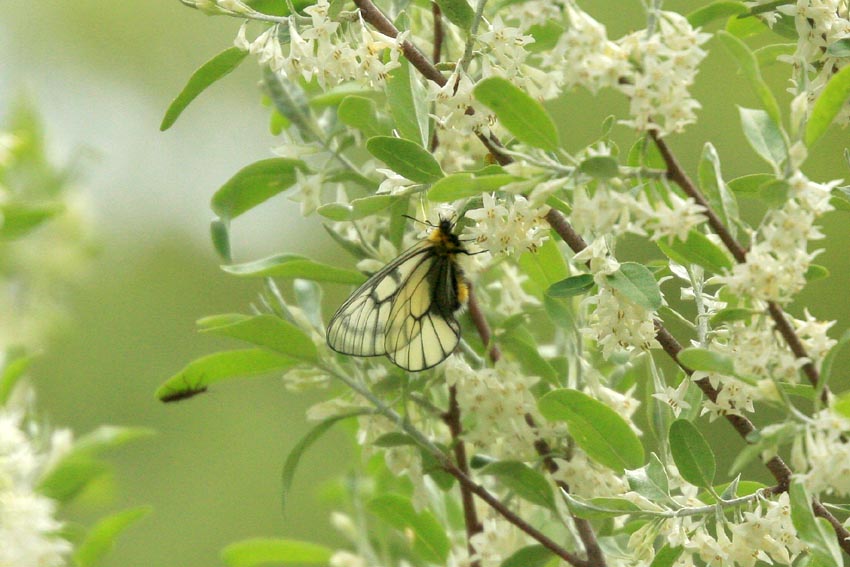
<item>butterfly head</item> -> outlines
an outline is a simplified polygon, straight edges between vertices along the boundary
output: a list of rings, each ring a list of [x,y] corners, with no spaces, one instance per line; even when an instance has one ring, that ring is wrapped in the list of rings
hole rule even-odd
[[[441,216],[439,222],[428,237],[428,240],[443,250],[448,254],[454,254],[464,251],[459,238],[453,232],[455,224],[453,220],[445,217]]]

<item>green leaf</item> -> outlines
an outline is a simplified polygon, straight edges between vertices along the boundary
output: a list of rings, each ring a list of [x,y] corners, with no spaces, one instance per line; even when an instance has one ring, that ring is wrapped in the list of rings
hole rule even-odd
[[[222,561],[229,567],[251,567],[267,563],[288,564],[327,564],[333,554],[333,550],[322,545],[294,540],[266,538],[256,538],[232,543],[222,550]]]
[[[834,187],[831,192],[832,197],[830,203],[837,209],[846,211],[850,211],[850,186]]]
[[[781,56],[792,56],[796,48],[796,43],[781,43],[775,44],[767,45],[757,49],[753,52],[757,60],[760,67],[764,67],[775,64]]]
[[[537,288],[537,295],[542,298],[545,291],[553,284],[566,278],[569,272],[565,259],[554,238],[550,238],[535,252],[524,252],[519,258],[518,264],[523,272]]]
[[[685,266],[692,264],[699,265],[716,274],[722,274],[731,269],[733,265],[727,253],[700,231],[694,229],[689,232],[685,242],[676,237],[672,242],[658,241],[657,244],[663,253],[674,261]]]
[[[302,161],[284,158],[271,158],[256,162],[242,169],[233,176],[214,194],[211,205],[214,212],[225,221],[231,220],[292,186],[297,180],[296,169],[307,169]]]
[[[775,179],[775,176],[771,174],[758,173],[746,175],[730,180],[728,183],[729,188],[736,194],[757,194],[761,186],[770,181]]]
[[[619,164],[615,158],[608,156],[593,156],[582,161],[578,166],[579,171],[597,179],[607,179],[619,176]]]
[[[550,116],[539,102],[505,79],[494,77],[481,80],[474,88],[475,98],[493,111],[503,126],[520,141],[532,146],[554,152],[559,147],[559,139],[557,129]]]
[[[183,89],[168,107],[160,126],[160,131],[165,131],[171,127],[186,107],[200,94],[214,83],[236,69],[249,53],[236,47],[231,47],[218,54],[204,64],[194,72]]]
[[[230,337],[251,343],[294,358],[306,362],[315,362],[318,358],[317,348],[311,339],[303,331],[292,324],[278,317],[266,314],[250,317],[234,318],[234,322],[227,323],[217,326],[202,327],[201,332]]]
[[[820,380],[817,385],[818,395],[832,378],[835,359],[840,351],[850,342],[850,330],[845,330],[836,343],[825,356],[821,365]]]
[[[151,436],[154,432],[149,428],[107,426],[100,427],[76,441],[70,451],[51,467],[38,482],[38,491],[55,500],[66,502],[74,498],[95,478],[106,470],[106,466],[95,459],[104,451],[125,445],[127,443],[143,437]]]
[[[738,206],[733,193],[727,187],[722,177],[719,157],[712,143],[705,143],[698,168],[698,175],[700,187],[710,206],[720,218],[724,225],[728,227],[734,237],[736,233],[736,222],[739,217]]]
[[[378,113],[375,101],[366,97],[350,95],[345,97],[340,104],[337,110],[337,115],[340,121],[344,124],[359,130],[368,137],[388,135],[391,133],[391,128],[388,128],[378,120]]]
[[[34,358],[26,354],[24,350],[12,348],[1,354],[0,355],[0,361],[4,365],[0,369],[0,408],[5,405],[19,380],[24,376]]]
[[[371,413],[368,409],[363,409],[329,417],[318,423],[303,437],[298,442],[289,453],[284,464],[281,475],[282,483],[282,509],[285,509],[287,500],[298,465],[303,454],[319,439],[338,422],[347,419]]]
[[[522,325],[517,325],[508,329],[498,338],[498,342],[504,350],[514,355],[528,375],[534,375],[553,385],[558,385],[560,382],[558,373],[546,359],[540,354],[538,345],[531,333]]]
[[[847,104],[850,97],[850,67],[845,67],[832,76],[816,100],[806,125],[805,140],[806,145],[810,147],[824,134],[837,115]]]
[[[368,151],[375,157],[382,161],[394,171],[412,181],[419,183],[432,183],[444,177],[441,167],[431,153],[416,143],[405,139],[386,136],[378,136],[368,139],[366,146]]]
[[[707,349],[695,347],[690,347],[681,351],[678,356],[678,360],[683,364],[692,370],[697,371],[714,372],[731,376],[735,375],[734,363],[731,357]]]
[[[684,548],[681,546],[669,547],[669,544],[665,544],[656,554],[649,567],[672,567],[678,559],[682,553]]]
[[[790,184],[786,181],[782,179],[774,179],[767,182],[763,185],[759,187],[758,192],[759,197],[769,206],[777,208],[782,206],[788,200],[790,189]]]
[[[231,249],[228,223],[217,218],[210,222],[210,234],[214,249],[218,254],[220,258],[226,262],[231,262]]]
[[[371,216],[390,207],[399,202],[399,197],[390,195],[372,195],[352,200],[349,204],[341,203],[330,203],[318,207],[317,212],[324,217],[337,222],[358,220],[367,217]]]
[[[542,474],[519,461],[499,461],[490,464],[481,469],[480,474],[495,476],[503,486],[514,492],[518,496],[532,503],[549,509],[554,512],[557,510],[555,501],[551,486]]]
[[[669,486],[669,480],[664,466],[654,453],[650,455],[648,464],[641,468],[632,470],[626,470],[625,472],[628,483],[631,490],[652,501],[659,503],[670,499]]]
[[[832,529],[830,525],[826,520],[815,517],[812,508],[812,501],[801,480],[794,480],[789,489],[792,522],[797,532],[797,536],[808,546],[812,559],[809,565],[816,565],[824,567],[843,564],[843,559]]]
[[[662,170],[666,170],[666,164],[663,156],[657,146],[651,139],[646,136],[640,136],[631,147],[627,159],[627,165],[631,167],[644,167]]]
[[[473,173],[457,173],[445,177],[434,183],[428,192],[428,199],[437,202],[449,202],[459,199],[479,196],[483,193],[499,190],[505,185],[519,180],[516,176],[505,174],[499,174],[478,176]]]
[[[466,0],[435,0],[437,4],[440,8],[443,14],[449,21],[465,31],[469,30],[472,24],[474,17],[474,12]]]
[[[141,506],[122,511],[111,515],[100,520],[89,530],[84,539],[77,547],[74,553],[75,564],[79,567],[94,567],[112,548],[117,537],[128,527],[137,521],[151,513],[153,509],[151,506]]]
[[[815,264],[811,264],[805,273],[805,277],[806,281],[810,283],[816,281],[822,280],[828,278],[830,274],[829,270],[825,267],[821,265]]]
[[[270,352],[263,349],[246,349],[220,352],[199,358],[191,362],[180,371],[164,382],[155,393],[155,397],[164,402],[180,400],[202,392],[212,383],[233,378],[263,375],[273,371],[281,371],[298,363],[295,359]]]
[[[739,113],[741,118],[744,135],[757,154],[773,166],[777,170],[781,170],[781,165],[787,160],[787,151],[784,138],[780,129],[772,120],[767,113],[761,110],[739,107]]]
[[[829,45],[826,54],[831,57],[839,58],[850,57],[850,37],[846,37],[836,41]]]
[[[544,567],[556,556],[547,548],[539,544],[537,545],[530,545],[519,549],[503,561],[499,567]]]
[[[412,73],[407,59],[402,57],[398,60],[400,66],[392,70],[389,74],[385,91],[387,96],[387,106],[397,129],[402,138],[409,140],[423,147],[427,146],[429,142],[429,120],[424,88],[419,80],[418,74]]]
[[[707,488],[712,486],[716,470],[716,465],[714,455],[708,443],[696,427],[689,420],[677,419],[671,425],[669,435],[670,450],[674,461],[682,477],[688,482],[696,486]]]
[[[627,469],[636,469],[643,465],[644,453],[642,444],[626,420],[610,407],[579,391],[567,389],[562,389],[547,393],[539,400],[538,405],[541,413],[548,421],[564,421],[568,424],[570,434],[579,446],[593,459],[617,472]]]
[[[692,27],[702,27],[714,21],[746,13],[749,10],[743,2],[725,1],[717,1],[695,10],[691,12],[687,15],[687,19]]]
[[[710,322],[712,326],[718,326],[727,323],[738,321],[749,321],[756,312],[755,310],[744,308],[728,308],[719,311],[711,317]]]
[[[367,505],[368,510],[393,527],[401,531],[411,530],[414,536],[413,549],[426,561],[444,564],[450,550],[451,544],[441,523],[427,510],[417,512],[408,498],[397,494],[384,494],[369,501]]]
[[[717,36],[737,61],[740,68],[753,91],[759,99],[763,108],[775,125],[779,126],[782,122],[778,104],[772,92],[762,77],[758,65],[757,59],[744,42],[726,31],[718,31]]]
[[[574,496],[568,493],[561,493],[571,513],[577,517],[585,519],[597,519],[614,518],[630,514],[639,513],[643,511],[633,502],[624,498],[612,497],[602,497],[585,500]]]
[[[651,311],[657,310],[662,304],[662,296],[656,280],[649,269],[640,264],[632,262],[624,262],[616,272],[605,277],[608,283],[630,301]]]
[[[10,240],[22,237],[64,211],[65,209],[63,205],[56,203],[35,204],[17,203],[10,203],[0,204],[0,240]]]
[[[298,278],[314,281],[359,285],[367,279],[360,272],[339,268],[311,260],[302,256],[290,254],[279,254],[270,257],[246,263],[225,265],[221,266],[222,270],[233,275],[243,277],[265,277]]]
[[[546,292],[551,297],[565,298],[583,294],[591,290],[595,284],[592,274],[581,274],[579,275],[570,277],[557,282],[549,287]]]

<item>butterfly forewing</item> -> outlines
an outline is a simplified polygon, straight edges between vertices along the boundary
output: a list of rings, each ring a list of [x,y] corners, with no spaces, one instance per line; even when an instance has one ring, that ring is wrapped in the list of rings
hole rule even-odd
[[[329,324],[327,337],[329,346],[338,352],[359,356],[372,356],[385,354],[397,365],[407,370],[418,371],[432,367],[444,360],[457,346],[460,336],[460,327],[453,314],[459,306],[457,287],[460,273],[454,262],[455,251],[448,252],[439,239],[423,241],[408,250],[358,288],[336,313]]]

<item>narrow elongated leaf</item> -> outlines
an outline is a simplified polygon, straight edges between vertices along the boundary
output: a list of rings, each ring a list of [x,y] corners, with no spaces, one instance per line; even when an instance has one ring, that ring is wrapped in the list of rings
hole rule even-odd
[[[556,556],[549,549],[541,545],[531,545],[519,549],[507,558],[501,563],[500,567],[544,567]]]
[[[702,27],[714,21],[745,13],[749,10],[743,2],[729,1],[717,1],[695,10],[691,12],[687,15],[687,19],[691,26],[696,27]]]
[[[428,510],[417,512],[408,498],[397,494],[384,494],[373,499],[367,504],[367,508],[374,514],[398,530],[409,530],[413,532],[414,538],[413,548],[423,559],[440,564],[444,564],[451,546],[450,541],[443,527]]]
[[[259,315],[254,317],[236,318],[232,322],[217,326],[203,327],[201,332],[230,337],[245,341],[277,352],[305,362],[316,362],[318,355],[317,348],[311,339],[301,330],[290,323],[273,315]]]
[[[167,110],[160,126],[160,131],[165,131],[173,125],[183,111],[194,99],[211,85],[236,69],[246,56],[248,52],[235,47],[231,47],[218,54],[204,64],[194,72],[183,89],[172,102]]]
[[[737,202],[734,196],[726,185],[722,177],[719,157],[712,143],[705,143],[698,168],[698,175],[700,186],[710,206],[720,218],[724,225],[728,227],[734,237],[736,235],[737,220],[739,216]]]
[[[233,543],[224,548],[222,552],[222,561],[229,567],[252,567],[258,565],[270,563],[281,564],[319,564],[326,565],[333,554],[333,550],[318,544],[294,540],[266,538],[257,538]]]
[[[392,131],[378,120],[377,107],[375,101],[366,97],[350,95],[344,98],[340,104],[337,111],[337,115],[340,121],[344,124],[359,130],[368,137],[389,135]]]
[[[535,375],[547,382],[554,385],[559,385],[559,375],[549,362],[540,354],[538,346],[532,335],[524,325],[517,325],[507,329],[498,339],[498,343],[506,351],[513,354],[520,363],[523,369],[530,375]]]
[[[674,547],[670,547],[669,544],[665,544],[656,554],[649,566],[650,567],[672,567],[683,552],[683,547],[679,546]]]
[[[7,203],[0,205],[0,240],[10,240],[22,237],[56,216],[65,210],[63,205],[56,203],[45,203],[41,204],[27,203]]]
[[[428,192],[428,198],[433,201],[442,202],[449,202],[463,198],[479,196],[483,193],[495,191],[508,184],[517,181],[517,177],[506,174],[485,175],[479,176],[473,173],[457,173],[445,177],[434,183]]]
[[[28,355],[21,349],[11,349],[2,354],[2,361],[3,365],[0,369],[0,408],[5,405],[19,380],[24,376],[32,361],[32,357]]]
[[[175,401],[204,391],[212,383],[233,378],[262,375],[274,371],[281,371],[298,363],[295,359],[261,349],[246,349],[220,352],[199,358],[193,361],[161,385],[155,393],[156,398],[162,401]]]
[[[344,414],[329,417],[317,424],[303,437],[299,441],[292,449],[287,457],[283,467],[281,475],[282,483],[282,509],[285,510],[288,497],[297,468],[304,453],[319,439],[338,422],[350,418],[370,414],[369,410],[364,409]]]
[[[683,265],[695,264],[703,267],[716,274],[722,274],[731,269],[733,264],[727,253],[701,232],[696,230],[690,230],[685,241],[676,238],[671,242],[661,240],[656,243],[663,253],[676,262]]]
[[[748,81],[753,91],[759,99],[763,108],[777,127],[782,124],[781,116],[778,104],[771,90],[762,77],[759,69],[757,59],[744,42],[728,32],[720,31],[716,35],[735,58],[744,76]]]
[[[682,477],[691,484],[705,488],[712,486],[716,470],[715,457],[708,443],[696,427],[689,420],[679,419],[671,424],[669,435],[670,451]]]
[[[576,390],[563,389],[550,392],[543,396],[538,403],[541,414],[550,421],[564,421],[568,424],[570,433],[580,447],[593,459],[617,472],[621,472],[626,469],[636,469],[643,465],[644,451],[641,442],[624,418],[608,406]]]
[[[399,202],[400,198],[396,196],[388,195],[370,195],[370,196],[352,200],[350,203],[330,203],[318,207],[317,212],[324,217],[338,222],[358,220],[373,215],[390,207]]]
[[[654,452],[650,457],[648,464],[641,468],[632,470],[626,470],[625,472],[628,483],[631,490],[652,501],[660,503],[670,498],[669,489],[669,480],[665,468]]]
[[[850,100],[850,67],[845,67],[832,76],[816,100],[806,125],[805,140],[806,145],[810,147],[824,134],[842,108],[846,106]]]
[[[499,482],[520,497],[534,504],[556,511],[556,506],[552,489],[543,475],[519,461],[499,461],[490,464],[481,469],[480,474],[496,476]]]
[[[109,516],[100,520],[89,530],[84,539],[77,547],[74,553],[75,564],[80,567],[95,567],[111,549],[118,536],[131,525],[151,513],[153,509],[151,506],[142,506],[125,510]]]
[[[406,58],[399,58],[399,66],[391,71],[387,80],[387,105],[395,123],[395,127],[403,138],[411,141],[425,148],[429,141],[429,121],[424,89],[419,81],[418,74],[411,72],[410,65]]]
[[[219,255],[221,259],[227,262],[231,262],[231,250],[229,228],[228,223],[217,218],[210,223],[210,234],[212,243],[214,248]]]
[[[466,0],[435,0],[443,14],[449,21],[465,31],[470,29],[474,16],[474,12]]]
[[[640,264],[632,262],[624,262],[616,272],[606,277],[608,283],[630,301],[649,310],[654,311],[662,306],[662,296],[656,280],[649,269]]]
[[[615,158],[608,156],[594,156],[584,160],[579,165],[579,171],[597,179],[607,179],[619,176],[619,164]]]
[[[775,179],[775,175],[769,174],[759,173],[746,175],[730,180],[728,183],[729,188],[736,194],[757,194],[760,187],[766,183]]]
[[[297,180],[296,169],[306,169],[303,161],[284,158],[271,158],[256,162],[240,170],[219,189],[213,196],[211,205],[214,212],[225,220],[231,220],[292,186]]]
[[[565,298],[583,294],[592,289],[595,284],[592,274],[581,274],[576,276],[571,276],[553,284],[548,288],[546,293],[552,297]]]
[[[797,532],[797,536],[809,547],[809,553],[813,556],[810,565],[824,567],[843,564],[842,555],[835,538],[835,534],[827,521],[814,516],[811,497],[808,493],[800,480],[795,480],[789,490],[792,522]]]
[[[611,497],[595,498],[588,500],[582,499],[565,492],[561,492],[571,513],[577,517],[585,519],[596,519],[615,518],[629,514],[641,512],[641,509],[633,502],[624,498]]]
[[[505,79],[492,77],[479,82],[474,89],[475,98],[493,111],[503,126],[509,130],[517,139],[529,145],[551,151],[556,150],[560,144],[557,129],[550,116],[539,102]]]
[[[297,278],[315,281],[358,285],[365,281],[365,277],[358,271],[343,269],[313,261],[302,256],[290,254],[280,254],[247,263],[225,265],[221,266],[222,270],[233,275],[243,277],[268,277]]]
[[[707,349],[695,347],[690,347],[681,351],[678,356],[679,361],[689,368],[696,371],[714,372],[726,375],[735,375],[734,363],[731,357]]]
[[[772,120],[766,112],[756,109],[750,109],[739,107],[739,112],[741,119],[744,134],[751,146],[757,154],[768,162],[778,171],[787,158],[787,151],[784,138],[780,129]]]
[[[431,153],[416,143],[405,139],[386,136],[378,136],[368,140],[366,147],[371,154],[385,163],[394,171],[412,181],[420,183],[432,183],[444,177],[441,167]]]

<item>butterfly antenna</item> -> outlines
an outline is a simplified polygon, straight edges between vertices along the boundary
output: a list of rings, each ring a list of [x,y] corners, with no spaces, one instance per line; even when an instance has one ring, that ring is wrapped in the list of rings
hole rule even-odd
[[[406,214],[402,214],[401,216],[417,223],[423,224],[429,227],[435,228],[434,224],[427,220],[421,220],[414,217]]]

